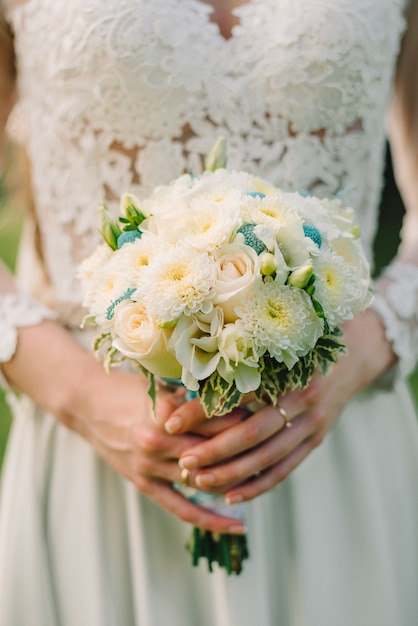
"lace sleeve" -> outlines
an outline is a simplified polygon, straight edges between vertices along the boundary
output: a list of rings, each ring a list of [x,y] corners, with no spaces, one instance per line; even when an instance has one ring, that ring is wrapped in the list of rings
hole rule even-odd
[[[18,328],[25,327],[38,324],[44,319],[54,319],[56,316],[54,312],[42,305],[27,294],[22,292],[13,293],[0,294],[0,325],[1,329],[0,340],[0,365],[10,360],[16,351],[18,339]],[[0,386],[7,387],[7,383],[1,373],[0,368]]]
[[[403,379],[412,372],[418,362],[418,269],[416,265],[395,261],[385,270],[380,279],[377,292],[372,306],[384,324],[386,336],[393,346],[394,351],[398,357],[398,364],[382,381],[386,385],[400,375]]]

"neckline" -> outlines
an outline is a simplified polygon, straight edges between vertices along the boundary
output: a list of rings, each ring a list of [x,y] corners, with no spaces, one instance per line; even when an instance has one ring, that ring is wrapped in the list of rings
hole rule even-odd
[[[214,26],[220,39],[225,43],[231,42],[235,37],[234,32],[236,28],[241,26],[242,22],[240,16],[236,14],[236,11],[253,3],[253,0],[243,0],[229,11],[226,16],[229,23],[227,26],[230,28],[226,31],[224,31],[222,23],[219,19],[213,19],[216,15],[216,7],[208,0],[191,0],[196,3],[208,8],[207,21]]]

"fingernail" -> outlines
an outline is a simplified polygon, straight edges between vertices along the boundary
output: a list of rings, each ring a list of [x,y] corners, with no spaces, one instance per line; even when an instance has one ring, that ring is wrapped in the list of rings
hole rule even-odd
[[[178,432],[181,428],[183,424],[183,422],[181,418],[177,416],[173,416],[165,423],[164,427],[166,431],[170,434],[174,434]]]
[[[213,474],[207,473],[209,474],[201,474],[197,476],[196,477],[195,481],[198,487],[202,488],[214,485],[215,481],[215,477]]]
[[[243,535],[246,534],[247,531],[245,526],[241,525],[232,525],[228,528],[228,532],[232,533],[233,534],[239,534]]]
[[[182,469],[197,469],[199,466],[199,459],[195,456],[189,455],[191,456],[186,456],[179,459],[179,467]]]
[[[244,501],[244,497],[240,494],[236,494],[229,496],[225,496],[225,501],[227,505],[231,505],[240,503]]]

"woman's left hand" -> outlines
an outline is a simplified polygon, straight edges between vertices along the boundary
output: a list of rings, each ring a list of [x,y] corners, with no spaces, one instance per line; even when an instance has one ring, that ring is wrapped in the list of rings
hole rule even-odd
[[[368,310],[344,326],[344,341],[348,351],[332,368],[325,377],[317,373],[305,390],[291,392],[280,398],[278,407],[265,406],[244,420],[236,421],[229,427],[184,452],[180,461],[180,467],[190,470],[188,480],[190,485],[209,492],[224,493],[227,502],[232,503],[249,500],[273,488],[287,477],[323,440],[335,423],[343,408],[353,395],[373,381],[394,362],[395,358],[390,345],[386,339],[380,320],[372,310]],[[166,428],[171,434],[196,430],[206,419],[199,401],[195,400],[179,407],[167,422]],[[291,422],[291,427],[287,428],[280,408],[284,409]]]

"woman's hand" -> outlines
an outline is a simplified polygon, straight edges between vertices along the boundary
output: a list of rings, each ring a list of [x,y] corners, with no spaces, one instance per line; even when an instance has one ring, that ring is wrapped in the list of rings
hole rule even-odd
[[[288,393],[278,401],[291,420],[291,428],[284,428],[285,420],[278,407],[266,406],[246,419],[208,440],[201,442],[181,454],[180,467],[190,469],[189,483],[206,491],[225,493],[227,502],[232,503],[251,499],[273,488],[290,474],[324,438],[335,423],[344,406],[354,394],[377,378],[395,359],[389,343],[385,339],[382,325],[373,311],[369,310],[344,326],[345,340],[348,351],[325,377],[317,374],[305,390]],[[173,433],[177,425],[177,433],[193,429],[195,424],[203,420],[203,411],[195,401],[178,408],[167,424]]]
[[[234,519],[217,515],[188,501],[171,484],[181,480],[181,470],[178,461],[184,452],[204,441],[203,434],[184,434],[173,437],[164,430],[164,423],[183,400],[180,394],[159,390],[156,405],[157,420],[152,416],[151,402],[147,392],[147,384],[141,375],[115,370],[107,374],[102,365],[92,355],[77,344],[68,332],[53,322],[45,321],[38,326],[20,328],[18,348],[14,358],[3,366],[4,372],[10,383],[33,398],[38,404],[51,412],[65,425],[88,440],[99,455],[119,473],[129,480],[143,493],[179,518],[202,528],[221,533],[244,533],[243,523]],[[236,417],[225,419],[227,424],[237,421]]]

